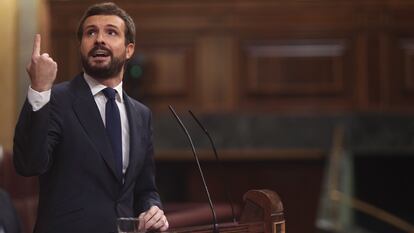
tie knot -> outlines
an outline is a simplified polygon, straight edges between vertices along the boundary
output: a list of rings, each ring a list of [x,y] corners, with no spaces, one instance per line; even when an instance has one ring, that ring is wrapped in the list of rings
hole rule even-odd
[[[107,99],[111,100],[115,100],[116,93],[117,93],[115,89],[108,87],[102,90],[102,91],[104,95],[105,95]]]

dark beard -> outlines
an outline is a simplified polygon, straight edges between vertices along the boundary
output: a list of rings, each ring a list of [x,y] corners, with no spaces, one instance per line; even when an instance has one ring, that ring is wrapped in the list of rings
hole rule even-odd
[[[114,57],[111,51],[107,49],[100,46],[96,46],[89,52],[87,56],[82,55],[81,53],[81,61],[85,72],[92,77],[96,79],[105,80],[116,76],[120,73],[126,62],[126,59],[125,59]],[[95,67],[91,65],[88,61],[88,57],[97,49],[101,49],[105,50],[109,53],[110,59],[111,60],[108,66],[102,67]]]

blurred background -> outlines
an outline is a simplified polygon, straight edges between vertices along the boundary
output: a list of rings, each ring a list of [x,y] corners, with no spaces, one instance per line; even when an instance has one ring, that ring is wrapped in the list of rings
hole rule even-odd
[[[124,87],[129,94],[153,109],[156,151],[157,180],[162,198],[166,204],[207,202],[187,140],[168,110],[168,105],[175,106],[194,138],[214,203],[226,203],[225,187],[229,188],[235,202],[242,207],[242,195],[249,189],[271,189],[279,194],[285,207],[286,231],[290,233],[335,232],[414,232],[414,189],[412,183],[414,176],[414,1],[406,0],[120,0],[115,2],[132,16],[137,26],[136,51],[126,70]],[[35,216],[37,180],[19,177],[15,174],[11,159],[13,131],[21,105],[26,97],[28,82],[25,67],[32,50],[33,35],[37,32],[42,33],[42,52],[48,52],[58,64],[57,82],[70,80],[81,71],[76,30],[81,15],[89,5],[99,1],[85,0],[0,0],[0,22],[3,32],[0,44],[0,85],[3,89],[0,93],[0,143],[4,152],[0,157],[0,187],[9,192],[20,215],[26,232],[30,232]],[[215,142],[225,169],[224,174],[219,170],[208,140],[189,115],[187,110],[192,110],[209,131]]]

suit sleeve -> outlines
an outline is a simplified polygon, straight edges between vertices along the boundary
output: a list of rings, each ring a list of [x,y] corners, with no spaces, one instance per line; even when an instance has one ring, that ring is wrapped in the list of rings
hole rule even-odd
[[[39,111],[32,111],[32,107],[28,101],[26,100],[21,111],[15,130],[13,150],[13,159],[16,170],[18,173],[24,176],[31,176],[40,175],[46,172],[52,163],[52,155],[54,146],[57,144],[59,136],[59,129],[56,116],[52,116],[53,108],[52,100],[44,106]]]
[[[149,114],[148,128],[149,134],[146,152],[146,158],[142,170],[137,179],[135,185],[134,196],[135,194],[134,203],[134,210],[138,212],[135,213],[137,216],[138,214],[147,210],[153,205],[157,206],[162,209],[162,206],[156,185],[155,180],[155,166],[153,157],[154,153],[152,133],[151,114]]]

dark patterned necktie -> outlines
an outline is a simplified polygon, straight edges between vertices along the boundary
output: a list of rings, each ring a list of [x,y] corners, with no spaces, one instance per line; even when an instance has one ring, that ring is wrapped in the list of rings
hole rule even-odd
[[[116,166],[118,176],[122,178],[123,174],[122,173],[122,135],[121,126],[120,113],[118,107],[116,103],[116,90],[108,87],[102,90],[103,94],[106,96],[107,100],[105,111],[106,132],[110,140],[113,151],[115,156]]]

